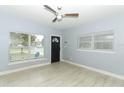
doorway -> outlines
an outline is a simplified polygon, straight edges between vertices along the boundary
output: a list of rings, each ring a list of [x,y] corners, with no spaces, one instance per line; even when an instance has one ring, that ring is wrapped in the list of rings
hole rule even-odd
[[[51,63],[58,62],[60,61],[60,36],[51,36]]]

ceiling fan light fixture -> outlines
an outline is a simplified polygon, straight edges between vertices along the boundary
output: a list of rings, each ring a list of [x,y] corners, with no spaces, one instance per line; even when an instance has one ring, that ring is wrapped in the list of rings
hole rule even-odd
[[[57,6],[57,9],[60,10],[63,8],[61,6]]]
[[[58,15],[57,17],[58,21],[61,21],[62,19],[62,15]]]
[[[44,6],[48,11],[52,12],[55,16],[55,18],[51,21],[54,22],[58,21],[58,22],[62,20],[63,18],[67,17],[71,18],[69,17],[79,17],[79,13],[67,13],[63,14],[59,11],[54,10],[54,9],[47,5],[44,5]],[[57,6],[57,9],[60,10],[63,8],[61,6]]]

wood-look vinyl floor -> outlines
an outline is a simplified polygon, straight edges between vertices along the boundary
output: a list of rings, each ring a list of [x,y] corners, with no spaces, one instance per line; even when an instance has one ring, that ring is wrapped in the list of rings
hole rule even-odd
[[[34,68],[26,70],[13,73],[6,75],[0,76],[0,86],[3,87],[123,87],[124,85],[124,80],[122,80],[112,77],[108,76],[95,72],[94,72],[90,70],[86,70],[88,69],[78,67],[64,62],[60,62],[58,63],[54,63],[49,65],[36,68]]]

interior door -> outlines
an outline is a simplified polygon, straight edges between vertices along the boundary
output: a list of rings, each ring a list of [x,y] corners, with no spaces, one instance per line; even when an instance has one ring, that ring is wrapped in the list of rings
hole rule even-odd
[[[51,63],[58,62],[60,61],[60,37],[58,36],[51,36]]]

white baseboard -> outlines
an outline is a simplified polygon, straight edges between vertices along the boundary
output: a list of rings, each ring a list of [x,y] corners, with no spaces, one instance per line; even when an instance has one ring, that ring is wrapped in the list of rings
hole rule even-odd
[[[12,73],[25,70],[33,68],[35,68],[47,65],[52,64],[50,63],[43,63],[45,64],[41,64],[33,65],[25,67],[12,70],[4,71],[0,72],[0,76]]]
[[[96,72],[104,74],[110,76],[120,79],[124,80],[124,76],[118,75],[114,73],[106,71],[99,69],[98,69],[84,65],[75,63],[71,61],[62,59],[61,61],[71,64],[77,66],[91,70]]]

